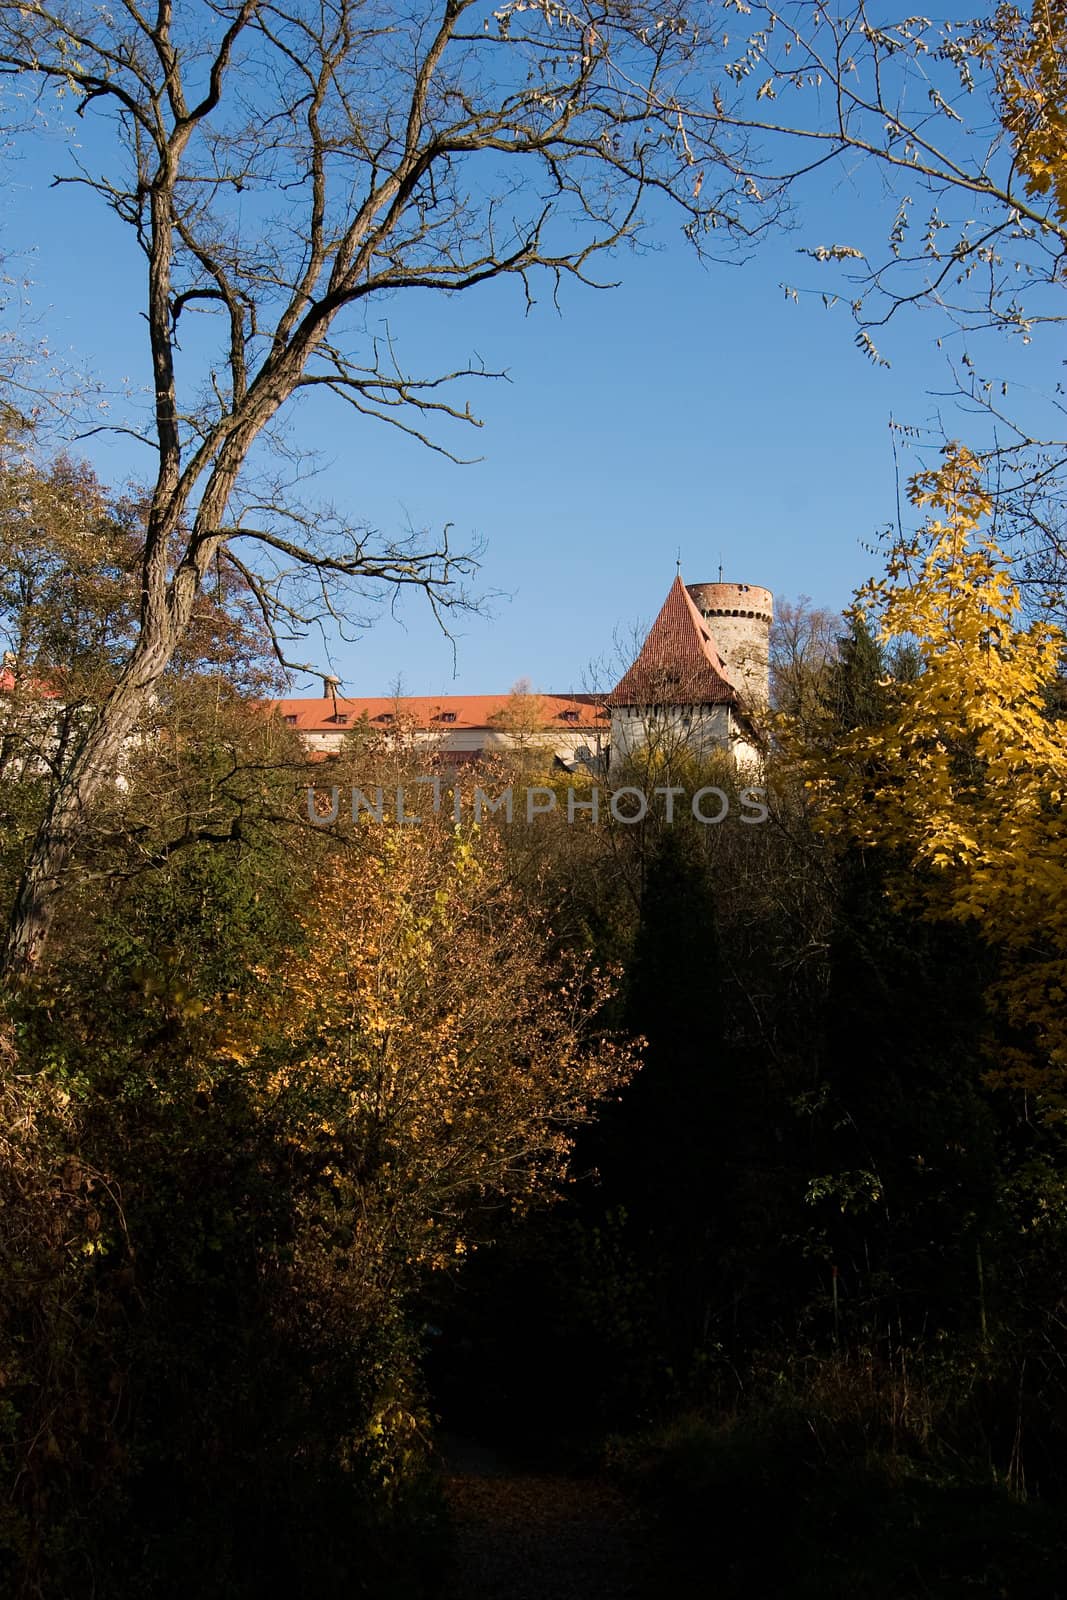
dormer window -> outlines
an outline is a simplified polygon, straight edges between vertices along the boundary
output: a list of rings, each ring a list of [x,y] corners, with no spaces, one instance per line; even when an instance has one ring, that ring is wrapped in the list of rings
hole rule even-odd
[[[297,724],[298,718],[296,714],[284,714],[283,720],[290,726],[294,726]]]
[[[457,715],[455,711],[443,711],[438,714],[438,720],[443,723],[455,723],[457,719]]]
[[[579,714],[577,710],[573,709],[566,709],[560,713],[560,719],[566,722],[575,723],[579,721]]]
[[[394,722],[394,717],[392,713],[387,712],[383,712],[374,720],[388,724]]]
[[[336,724],[343,725],[347,725],[348,721],[348,713],[340,712],[335,712],[329,720],[333,721]]]

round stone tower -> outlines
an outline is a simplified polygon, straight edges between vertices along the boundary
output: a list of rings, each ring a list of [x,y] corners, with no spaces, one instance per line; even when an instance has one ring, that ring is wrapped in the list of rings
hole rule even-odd
[[[769,658],[770,630],[773,613],[773,595],[768,589],[752,585],[721,582],[687,584],[688,593],[704,618],[733,681],[751,704],[765,705],[769,697]]]

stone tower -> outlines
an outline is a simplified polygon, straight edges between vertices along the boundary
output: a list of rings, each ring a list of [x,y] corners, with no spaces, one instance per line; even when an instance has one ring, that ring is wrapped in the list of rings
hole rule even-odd
[[[769,697],[769,660],[770,630],[773,613],[773,595],[768,589],[752,585],[721,582],[687,584],[688,593],[704,619],[732,679],[751,706],[766,705]]]
[[[603,702],[611,714],[610,772],[643,750],[666,757],[684,751],[702,756],[715,751],[727,753],[737,766],[755,766],[759,759],[745,707],[753,694],[719,652],[709,627],[678,575],[633,664]]]

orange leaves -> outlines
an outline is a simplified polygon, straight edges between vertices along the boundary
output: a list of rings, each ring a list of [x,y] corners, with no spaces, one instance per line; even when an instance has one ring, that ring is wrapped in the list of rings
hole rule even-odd
[[[302,922],[302,943],[281,972],[272,974],[258,1018],[263,1096],[297,1147],[321,1163],[331,1207],[348,1217],[356,1242],[354,1255],[382,1270],[399,1256],[409,1269],[442,1267],[463,1254],[468,1213],[496,1196],[525,1201],[552,1188],[566,1173],[570,1128],[634,1070],[630,1054],[594,1037],[595,1017],[610,987],[603,978],[576,965],[560,966],[547,955],[547,937],[510,887],[499,842],[492,833],[458,833],[429,819],[419,829],[391,824],[364,830],[323,869]]]

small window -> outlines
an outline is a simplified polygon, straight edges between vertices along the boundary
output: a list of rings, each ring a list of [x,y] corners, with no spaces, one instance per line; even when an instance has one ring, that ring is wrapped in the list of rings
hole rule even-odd
[[[285,714],[284,719],[285,723],[291,726],[295,726],[297,724],[298,718],[296,714]]]
[[[457,719],[457,715],[455,711],[443,711],[439,713],[438,720],[444,723],[455,723]]]
[[[394,717],[392,713],[385,712],[380,714],[376,719],[377,721],[388,724],[394,722]]]
[[[560,713],[561,720],[571,723],[576,723],[579,719],[579,714],[577,710],[573,709],[566,709]]]
[[[339,725],[347,725],[348,721],[348,713],[336,712],[327,720]]]

